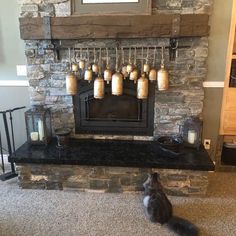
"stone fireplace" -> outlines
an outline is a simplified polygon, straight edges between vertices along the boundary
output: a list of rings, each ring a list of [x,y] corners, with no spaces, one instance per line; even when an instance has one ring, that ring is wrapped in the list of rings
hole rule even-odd
[[[30,100],[32,105],[42,105],[51,109],[53,130],[64,127],[72,128],[72,137],[82,139],[96,139],[143,140],[148,141],[155,140],[157,136],[179,134],[180,127],[188,117],[193,116],[201,117],[202,113],[204,96],[203,83],[207,73],[208,37],[188,37],[178,37],[178,47],[174,60],[170,60],[170,37],[165,37],[102,39],[85,39],[29,40],[25,40],[25,53],[27,60],[27,75],[29,79],[29,86]],[[165,47],[164,55],[166,69],[168,70],[170,87],[167,91],[158,91],[155,83],[150,85],[149,99],[143,102],[135,98],[135,91],[133,83],[125,81],[125,95],[118,97],[110,96],[110,86],[106,85],[106,96],[101,107],[101,101],[95,101],[92,97],[92,85],[84,81],[79,81],[79,93],[73,98],[66,93],[65,84],[65,77],[69,70],[70,65],[69,52],[66,48],[75,48],[72,60],[78,61],[81,56],[80,48],[114,48],[118,46],[129,48]],[[129,183],[136,182],[141,183],[146,175],[152,169],[140,169],[136,168],[130,172],[126,168],[122,173],[121,169],[85,167],[65,166],[59,171],[58,166],[54,166],[56,174],[60,172],[70,181],[68,186],[72,187],[74,183],[79,188],[87,189],[89,184],[88,175],[92,178],[91,182],[95,189],[103,189],[110,184],[115,190],[116,182],[124,183],[123,190],[137,190],[137,187],[127,187]],[[66,0],[20,0],[21,6],[21,17],[62,17],[71,15],[70,1]],[[177,188],[182,189],[177,194],[205,193],[207,184],[207,172],[203,171],[193,173],[189,170],[172,170],[162,169],[161,171],[167,183],[169,178],[172,185],[176,184],[174,192]],[[152,14],[166,13],[171,14],[210,14],[212,6],[212,0],[153,0],[152,5]],[[21,178],[28,181],[20,183],[24,187],[28,187],[28,183],[34,182],[45,187],[45,183],[49,181],[56,188],[62,189],[62,183],[53,175],[44,173],[51,168],[47,165],[43,166],[24,164],[20,164],[18,168]],[[137,50],[137,59],[139,68],[146,56],[141,54],[141,50]],[[154,64],[156,68],[160,68],[161,58],[160,49],[158,49],[157,56]],[[117,110],[105,109],[103,108],[111,108],[114,103],[119,104]],[[75,176],[75,172],[81,172],[82,180]],[[102,181],[98,182],[98,175],[102,175]],[[114,54],[111,63],[114,69]],[[101,60],[106,61],[105,53]],[[151,50],[149,57],[154,58]],[[127,58],[129,51],[124,51]],[[70,168],[71,174],[67,174]],[[111,177],[113,171],[115,176]]]
[[[63,40],[56,40],[52,46],[52,40],[25,40],[25,52],[27,59],[28,76],[30,85],[30,99],[32,105],[43,105],[51,108],[53,116],[53,128],[68,127],[73,129],[75,134],[75,122],[79,124],[80,120],[74,117],[72,97],[66,94],[65,85],[65,78],[66,74],[69,70],[69,55],[68,50],[61,50],[57,52],[53,49],[58,46],[62,48],[77,48],[74,59],[78,62],[80,53],[80,48],[114,48],[118,45],[120,48],[139,47],[165,46],[165,66],[169,73],[170,85],[169,90],[161,92],[157,90],[157,86],[155,86],[153,122],[153,133],[148,132],[147,138],[148,140],[159,135],[179,133],[179,128],[186,118],[190,116],[201,116],[203,107],[204,92],[202,83],[206,77],[207,71],[208,43],[208,37],[184,37],[178,38],[178,47],[176,60],[170,60],[170,53],[168,48],[170,44],[170,38],[161,37],[157,38],[121,39],[117,40],[113,39],[85,39]],[[31,0],[21,0],[22,6],[21,17],[40,17],[49,16],[54,17],[71,16],[70,1],[66,0],[53,0],[49,1]],[[212,0],[191,0],[185,1],[175,0],[167,1],[157,0],[152,2],[152,14],[164,13],[171,14],[210,14],[212,6]],[[155,64],[155,68],[160,68],[161,53],[159,48]],[[139,49],[137,57],[137,62],[140,66],[142,60],[146,58],[146,53],[142,59],[141,51]],[[126,63],[128,59],[128,51],[125,51]],[[111,66],[114,70],[114,53]],[[153,58],[152,50],[148,58]],[[107,56],[103,53],[103,62]],[[81,85],[80,91],[84,89]],[[129,137],[132,139],[138,137]],[[137,135],[128,135],[131,136],[139,136]]]

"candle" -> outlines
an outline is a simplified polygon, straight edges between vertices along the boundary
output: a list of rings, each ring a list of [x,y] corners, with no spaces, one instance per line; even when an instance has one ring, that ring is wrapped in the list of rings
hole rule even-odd
[[[188,133],[188,143],[193,144],[195,143],[197,136],[197,134],[195,130],[189,130]]]
[[[42,120],[38,120],[38,126],[39,140],[42,141],[43,141],[44,135],[44,130],[43,121]]]
[[[31,132],[30,135],[32,141],[38,141],[39,135],[39,133],[37,132]]]

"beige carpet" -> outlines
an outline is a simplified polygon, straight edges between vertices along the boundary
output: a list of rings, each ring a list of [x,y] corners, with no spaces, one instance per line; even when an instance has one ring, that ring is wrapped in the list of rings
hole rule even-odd
[[[150,236],[167,236],[174,235],[165,228],[157,224],[150,223],[144,216],[143,207],[141,203],[143,197],[139,194],[111,194],[85,193],[60,191],[22,190],[18,188],[15,180],[11,180],[6,182],[0,182],[0,235],[3,236],[72,236],[84,236],[88,235],[99,236],[109,235],[114,236]],[[212,173],[210,183],[208,196],[203,198],[169,197],[173,204],[176,215],[181,216],[195,223],[201,229],[201,235],[208,236],[236,236],[236,173]]]

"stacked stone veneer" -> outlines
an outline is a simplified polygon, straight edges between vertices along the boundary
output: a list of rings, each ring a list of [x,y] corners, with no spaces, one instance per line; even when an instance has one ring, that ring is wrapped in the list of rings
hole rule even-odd
[[[202,83],[206,77],[207,71],[208,43],[207,37],[200,38],[196,37],[192,38],[179,38],[179,45],[188,46],[188,48],[178,49],[178,58],[174,61],[169,62],[169,51],[165,50],[165,63],[170,75],[170,90],[163,92],[156,91],[155,101],[154,136],[165,134],[175,134],[179,132],[179,127],[183,122],[186,117],[193,115],[201,116],[203,105],[204,94]],[[66,127],[75,128],[72,98],[66,94],[65,87],[65,76],[69,69],[69,59],[67,51],[60,51],[60,60],[57,59],[53,46],[49,40],[25,40],[26,47],[25,50],[28,66],[28,75],[30,87],[30,99],[32,105],[40,104],[51,108],[53,115],[53,128]],[[17,0],[21,5],[21,17],[66,16],[71,16],[70,0]],[[196,14],[203,13],[210,14],[212,7],[212,0],[154,0],[152,3],[153,14],[160,13],[192,13]],[[152,38],[148,39],[108,40],[63,40],[60,42],[62,47],[104,47],[129,46],[169,46],[169,39],[165,38]],[[160,68],[160,50],[155,64],[156,68]],[[140,65],[141,55],[141,50],[138,53],[138,62]],[[75,51],[75,59],[78,60],[79,52]],[[128,59],[128,54],[126,54],[126,62]],[[114,54],[112,61],[114,66]],[[105,54],[103,59],[105,62]]]
[[[88,166],[60,165],[52,165],[24,164],[17,167],[19,175],[19,183],[22,188],[49,189],[68,190],[90,191],[101,192],[122,192],[141,191],[143,188],[142,184],[147,179],[148,173],[155,172],[159,172],[161,177],[161,181],[167,193],[171,195],[187,196],[198,195],[205,195],[207,191],[208,182],[207,171],[178,170],[160,169],[131,168],[125,167],[92,167]]]
[[[60,17],[61,16],[71,16],[71,5],[70,0],[16,0],[22,5],[21,10],[21,17],[37,17],[52,16],[52,17],[56,16]],[[213,0],[152,0],[152,12],[153,14],[161,12],[162,13],[171,13],[190,14],[195,13],[193,14],[208,13],[208,14],[212,11]]]
[[[185,38],[180,40],[179,44],[190,48],[178,49],[178,57],[175,61],[171,62],[169,60],[168,50],[166,50],[166,66],[170,75],[170,90],[163,92],[156,90],[155,99],[154,136],[167,133],[179,133],[179,125],[181,125],[186,117],[193,115],[201,115],[203,106],[204,94],[202,84],[207,72],[207,67],[208,43],[207,38]],[[51,41],[35,41],[26,41],[26,52],[28,67],[28,75],[30,87],[29,89],[30,93],[31,104],[36,105],[40,104],[51,108],[53,116],[53,122],[54,128],[65,127],[74,128],[74,121],[72,97],[66,94],[65,85],[65,75],[69,70],[68,51],[60,51],[61,60],[57,60],[54,52],[50,47]],[[82,47],[91,46],[103,47],[108,46],[113,47],[117,44],[117,40],[93,40],[89,41],[69,40],[60,42],[65,47],[74,46],[79,48]],[[164,45],[168,46],[169,39],[155,39],[135,40],[120,40],[119,43],[121,46]],[[160,63],[160,54],[155,63],[157,68]],[[140,65],[142,57],[138,54],[137,61]],[[42,48],[50,48],[43,51]],[[79,52],[75,54],[79,57]],[[138,52],[141,53],[140,49]]]
[[[90,167],[82,166],[21,164],[18,168],[20,186],[24,188],[59,189],[67,189],[94,190],[104,192],[120,192],[141,190],[143,181],[147,178],[147,173],[154,171],[160,171],[162,181],[168,193],[178,195],[205,194],[208,182],[206,171],[151,169],[108,167]],[[179,46],[188,46],[178,50],[178,56],[175,61],[169,61],[169,51],[165,49],[165,63],[170,75],[170,87],[168,91],[160,92],[156,89],[155,102],[154,133],[153,137],[143,137],[143,139],[151,139],[158,135],[179,133],[179,128],[187,116],[195,115],[201,116],[202,112],[204,95],[202,83],[207,76],[208,37],[179,38]],[[27,57],[30,99],[32,105],[43,105],[52,109],[53,121],[53,128],[66,127],[74,128],[75,124],[74,119],[72,97],[66,94],[65,85],[65,76],[69,69],[69,60],[68,51],[60,51],[60,59],[58,59],[50,40],[25,40],[25,53]],[[17,0],[21,6],[21,17],[67,16],[71,15],[70,1],[66,0]],[[212,7],[212,0],[152,0],[152,14],[165,13],[198,14],[203,13],[210,14]],[[147,39],[103,40],[65,40],[55,42],[63,47],[106,47],[125,46],[169,46],[169,39],[165,38]],[[141,137],[127,136],[116,136],[112,137],[92,135],[93,138],[105,138],[138,139]],[[159,69],[160,61],[160,50],[155,65]],[[142,56],[139,50],[138,55],[138,64],[141,64]],[[79,59],[79,52],[75,52],[75,59]],[[112,61],[114,66],[114,54]]]

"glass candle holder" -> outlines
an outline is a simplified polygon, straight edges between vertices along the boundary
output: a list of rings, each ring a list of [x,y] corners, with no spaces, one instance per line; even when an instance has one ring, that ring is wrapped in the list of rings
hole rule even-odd
[[[25,118],[27,135],[27,139],[29,144],[43,144],[47,145],[50,141],[52,137],[51,124],[51,115],[50,110],[41,106],[35,106],[25,112]]]
[[[201,144],[202,132],[202,120],[198,117],[192,116],[188,118],[187,118],[184,123],[182,127],[181,134],[182,135],[185,146],[196,148],[198,149],[199,148]]]

